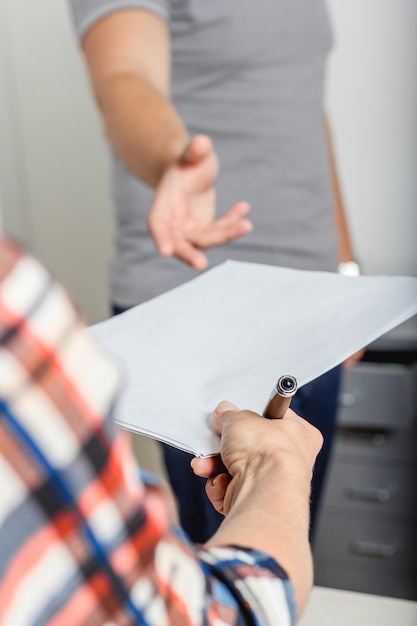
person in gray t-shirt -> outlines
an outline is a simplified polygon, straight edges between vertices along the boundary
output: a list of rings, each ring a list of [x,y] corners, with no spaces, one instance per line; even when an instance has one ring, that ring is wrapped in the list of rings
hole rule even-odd
[[[110,294],[116,312],[145,301],[195,276],[197,272],[229,259],[266,263],[302,269],[335,271],[340,262],[354,259],[332,159],[330,134],[323,110],[325,60],[331,44],[331,34],[323,0],[137,0],[70,0],[77,32],[81,40],[93,87],[112,149],[112,179],[117,221],[117,252],[110,271]],[[301,390],[294,400],[296,409],[324,432],[326,444],[316,467],[313,500],[316,505],[334,428],[339,374],[334,372]],[[179,499],[183,524],[195,541],[204,541],[220,521],[213,512],[214,523],[205,522],[213,514],[203,510],[203,504],[196,506],[200,483],[191,497],[193,477],[186,458],[187,469],[180,470],[181,453],[165,448],[166,467]],[[191,510],[192,521],[185,518]]]

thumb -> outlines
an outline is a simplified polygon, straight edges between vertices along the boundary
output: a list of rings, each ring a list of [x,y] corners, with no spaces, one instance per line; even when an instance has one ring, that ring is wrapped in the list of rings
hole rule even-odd
[[[213,145],[211,140],[208,136],[204,135],[197,135],[191,139],[186,148],[183,154],[180,159],[180,165],[194,165],[198,163],[205,158],[213,149]]]
[[[239,411],[238,407],[231,403],[227,401],[221,401],[213,412],[214,424],[215,429],[218,434],[221,435],[223,427],[224,422],[226,417],[229,413]]]
[[[239,410],[238,407],[228,401],[221,401],[217,406],[215,410],[214,411],[214,415],[221,415],[224,413],[231,411],[235,411]]]

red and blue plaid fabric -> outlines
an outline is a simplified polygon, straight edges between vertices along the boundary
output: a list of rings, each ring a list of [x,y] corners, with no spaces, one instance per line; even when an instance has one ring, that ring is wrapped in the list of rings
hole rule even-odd
[[[277,626],[295,623],[292,587],[283,571],[269,556],[233,546],[212,549],[196,548],[171,521],[163,488],[141,482],[126,434],[116,430],[111,417],[121,377],[114,364],[89,335],[65,291],[34,258],[12,242],[0,238],[0,625],[9,626],[149,625],[153,626],[269,624]]]

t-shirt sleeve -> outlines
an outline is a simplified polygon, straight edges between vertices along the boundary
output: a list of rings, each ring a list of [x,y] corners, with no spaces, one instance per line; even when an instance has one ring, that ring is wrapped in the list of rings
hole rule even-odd
[[[140,9],[149,11],[159,16],[168,21],[169,19],[169,13],[168,0],[68,0],[69,5],[72,15],[77,35],[81,39],[91,27],[101,19],[112,13],[128,9]]]

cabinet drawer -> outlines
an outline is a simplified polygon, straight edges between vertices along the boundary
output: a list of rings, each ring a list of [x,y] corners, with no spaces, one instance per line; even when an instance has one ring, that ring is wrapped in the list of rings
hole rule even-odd
[[[360,362],[352,368],[344,372],[341,391],[339,399],[339,410],[338,419],[340,424],[365,428],[371,426],[375,427],[396,428],[410,426],[416,414],[417,374],[417,365],[410,366],[399,364]]]
[[[400,570],[392,569],[388,571],[379,571],[373,566],[364,565],[349,567],[345,563],[341,562],[326,560],[318,560],[315,564],[315,584],[320,586],[385,596],[417,601],[417,581],[415,577],[406,575]]]
[[[344,427],[339,427],[334,447],[334,459],[349,458],[354,464],[362,459],[367,462],[387,464],[392,462],[400,466],[413,467],[417,468],[417,428],[411,428],[407,430],[367,430]]]
[[[415,578],[417,571],[417,545],[415,524],[397,523],[364,519],[347,515],[330,514],[328,508],[322,516],[315,543],[315,552],[317,558],[343,561],[347,566],[359,565],[375,565],[375,572],[382,573],[387,572],[392,568],[397,568],[412,573]]]
[[[414,470],[393,467],[371,466],[363,463],[355,465],[340,461],[333,464],[329,477],[324,500],[324,506],[339,507],[346,507],[350,511],[371,513],[375,516],[382,515],[391,515],[401,517],[417,517],[417,474]]]

